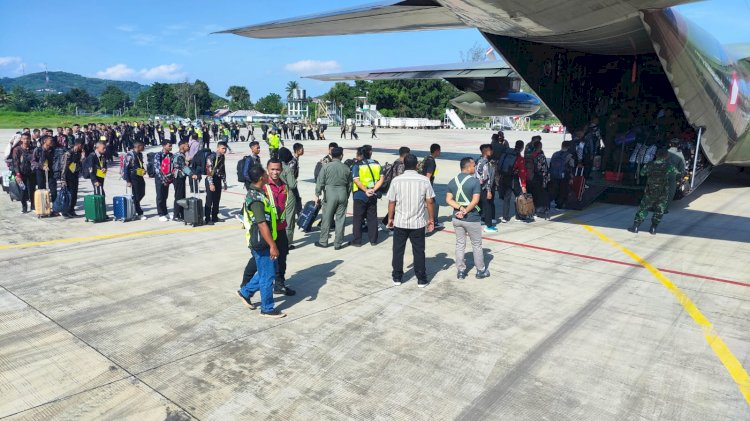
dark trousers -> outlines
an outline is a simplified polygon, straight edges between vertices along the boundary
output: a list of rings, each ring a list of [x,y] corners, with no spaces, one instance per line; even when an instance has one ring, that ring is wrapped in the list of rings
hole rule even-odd
[[[210,139],[204,138],[202,142],[202,148],[210,148]]]
[[[425,260],[425,228],[412,229],[396,228],[394,230],[392,266],[393,270],[392,277],[394,281],[401,281],[403,276],[403,265],[404,255],[407,239],[411,242],[414,262],[413,266],[419,284],[427,283]]]
[[[164,185],[157,177],[155,181],[156,201],[158,216],[168,216],[167,203],[169,192],[169,185]]]
[[[377,243],[378,237],[377,199],[371,196],[367,201],[355,200],[353,202],[353,244],[361,244],[362,234],[362,223],[364,218],[366,218],[367,222],[369,242],[373,244]]]
[[[173,203],[174,211],[174,218],[184,219],[184,208],[178,205],[177,201],[186,197],[186,190],[185,177],[177,177],[174,181],[174,205]]]
[[[492,199],[490,199],[487,197],[490,192],[482,189],[481,196],[481,202],[480,206],[482,215],[484,222],[487,227],[493,226],[492,220],[495,218],[495,214],[494,195]]]
[[[71,196],[70,207],[65,211],[69,214],[74,213],[76,205],[78,196],[79,180],[78,174],[65,173],[65,180],[66,186]]]
[[[560,180],[552,179],[549,184],[549,198],[555,201],[558,208],[564,207],[568,197],[570,188],[569,181],[568,179],[564,179]]]
[[[530,194],[532,194],[535,207],[538,209],[544,208],[548,208],[549,204],[549,197],[545,188],[542,181],[541,177],[537,176],[532,180],[528,183],[527,188]]]
[[[214,221],[218,220],[219,207],[222,191],[222,182],[220,178],[214,178],[215,191],[211,191],[208,179],[205,180],[206,202],[204,208],[204,214],[206,221],[212,220]]]
[[[279,251],[279,256],[277,260],[276,284],[279,286],[283,286],[285,281],[285,274],[287,266],[287,258],[289,251],[289,245],[285,230],[278,230],[277,238],[275,242]],[[247,264],[244,271],[240,288],[244,287],[253,277],[257,271],[257,264],[254,259],[250,259]]]
[[[94,191],[94,194],[98,194],[102,195],[105,199],[106,202],[106,196],[104,188],[104,178],[99,178],[92,174],[91,179],[92,187]],[[99,187],[97,189],[96,185],[97,181],[99,183]]]
[[[144,213],[141,206],[141,201],[145,196],[145,181],[143,177],[137,176],[131,176],[131,186],[134,205],[135,210],[137,215],[140,216]]]
[[[510,214],[511,206],[514,206],[514,197],[515,193],[513,184],[509,183],[501,183],[501,184],[497,191],[498,197],[501,202],[502,211],[502,215],[503,219],[507,221],[510,220]]]
[[[45,176],[45,171],[39,169],[35,170],[36,178],[36,189],[48,189],[50,193],[50,198],[51,202],[55,201],[57,194],[57,184],[55,179],[52,174],[48,170],[48,177]],[[30,197],[33,203],[34,198],[33,194]],[[46,183],[49,182],[49,185]]]
[[[27,203],[25,202],[30,202],[30,209],[33,210],[35,209],[34,199],[34,195],[36,190],[36,176],[33,172],[28,174],[22,174],[22,180],[26,188],[22,191],[22,195],[21,202],[23,210],[27,210]]]

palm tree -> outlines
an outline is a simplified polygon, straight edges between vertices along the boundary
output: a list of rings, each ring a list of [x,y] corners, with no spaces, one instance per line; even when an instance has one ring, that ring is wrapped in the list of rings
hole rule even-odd
[[[292,93],[295,89],[299,89],[299,83],[296,81],[289,81],[286,86],[287,98],[287,99],[291,99]]]

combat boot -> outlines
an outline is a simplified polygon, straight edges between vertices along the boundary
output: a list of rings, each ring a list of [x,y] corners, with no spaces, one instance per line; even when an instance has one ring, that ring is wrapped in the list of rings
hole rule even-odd
[[[652,224],[649,230],[649,232],[651,235],[655,235],[657,231],[657,224]]]
[[[634,223],[629,229],[628,227],[628,231],[632,232],[637,234],[639,230],[639,225],[638,223]]]

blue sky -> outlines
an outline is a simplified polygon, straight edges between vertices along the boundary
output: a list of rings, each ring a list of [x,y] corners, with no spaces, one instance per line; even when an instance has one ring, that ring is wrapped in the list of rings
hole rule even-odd
[[[287,80],[298,80],[305,74],[458,62],[461,53],[476,43],[487,45],[477,30],[458,30],[271,40],[258,40],[224,34],[209,35],[214,31],[273,20],[366,4],[369,0],[252,0],[213,2],[133,1],[117,2],[84,0],[76,1],[3,0],[0,25],[0,76],[18,76],[24,68],[26,73],[41,71],[45,63],[50,70],[61,70],[89,76],[138,81],[142,83],[165,82],[200,79],[206,81],[213,92],[224,95],[228,86],[235,84],[247,86],[254,100],[270,92],[282,93]],[[718,0],[679,6],[682,13],[703,26],[723,43],[750,42],[750,0]],[[301,79],[301,85],[313,96],[327,91],[331,83]]]

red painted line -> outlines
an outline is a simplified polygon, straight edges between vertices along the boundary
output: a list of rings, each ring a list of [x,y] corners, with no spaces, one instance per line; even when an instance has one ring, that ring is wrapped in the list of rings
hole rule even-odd
[[[585,259],[598,261],[625,266],[642,268],[641,265],[624,261],[610,259],[589,255],[571,252],[544,247],[498,239],[494,238],[482,237],[484,240],[532,249],[581,258]],[[723,283],[746,287],[750,287],[750,283],[748,283],[701,275],[669,269],[657,268],[662,272],[706,280]],[[445,229],[440,232],[455,234],[455,232],[450,230]]]

